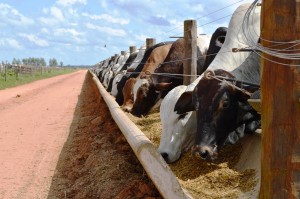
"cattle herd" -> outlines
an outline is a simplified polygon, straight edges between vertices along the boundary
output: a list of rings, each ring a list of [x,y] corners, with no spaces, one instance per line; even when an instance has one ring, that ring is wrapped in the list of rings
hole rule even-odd
[[[243,4],[236,9],[232,16],[228,27],[218,27],[212,35],[198,35],[197,44],[197,79],[189,85],[183,85],[184,39],[180,38],[174,41],[161,42],[147,49],[143,44],[138,51],[131,54],[127,53],[109,58],[98,63],[92,69],[107,90],[116,100],[123,110],[139,117],[147,115],[152,108],[160,107],[160,115],[162,126],[162,133],[158,150],[167,163],[172,163],[179,159],[182,153],[189,150],[206,160],[213,160],[217,158],[219,149],[227,144],[234,144],[247,133],[252,133],[260,127],[260,114],[251,107],[247,100],[253,96],[252,94],[259,92],[260,78],[260,59],[259,52],[254,51],[240,52],[232,52],[232,48],[247,48],[249,39],[244,32],[246,27],[256,33],[252,38],[259,42],[260,26],[260,7],[247,4]]]

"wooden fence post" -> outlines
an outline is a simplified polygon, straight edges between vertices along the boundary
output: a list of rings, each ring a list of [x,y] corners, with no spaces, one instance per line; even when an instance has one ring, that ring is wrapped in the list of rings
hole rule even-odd
[[[121,55],[125,56],[126,55],[126,51],[121,51]]]
[[[299,101],[300,95],[300,67],[291,66],[296,64],[300,66],[300,60],[282,59],[262,53],[262,56],[266,59],[262,59],[261,81],[262,101],[262,132],[261,183],[260,198],[270,198],[274,199],[289,198],[300,198],[300,105]],[[299,0],[267,0],[262,1],[261,36],[261,44],[266,47],[294,50],[300,50],[299,45],[291,44],[279,45],[275,42],[286,42],[296,40],[300,38],[300,4]],[[289,51],[285,51],[285,53],[294,53]]]
[[[133,53],[136,52],[136,46],[131,46],[129,47],[130,53],[131,54]]]
[[[5,81],[7,81],[7,61],[4,67],[6,68],[4,68],[5,72]]]
[[[20,79],[19,78],[19,74],[20,66],[18,65],[17,64],[15,68],[16,80]]]
[[[146,49],[148,49],[156,44],[156,39],[152,38],[146,38]]]
[[[183,85],[188,85],[194,81],[197,77],[196,78],[197,72],[197,21],[195,20],[185,20],[184,23],[184,43],[185,59],[183,62],[183,71],[184,75],[192,75],[190,76],[184,76],[183,81]]]

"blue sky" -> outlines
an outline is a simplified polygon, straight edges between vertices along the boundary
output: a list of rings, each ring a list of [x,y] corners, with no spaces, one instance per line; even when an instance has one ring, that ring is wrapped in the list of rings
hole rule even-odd
[[[0,61],[7,61],[11,62],[13,58],[21,59],[31,57],[41,57],[45,58],[47,63],[50,58],[56,58],[58,62],[63,61],[64,65],[79,65],[83,64],[92,65],[115,54],[120,54],[121,51],[129,51],[129,46],[137,46],[137,49],[145,42],[146,38],[156,38],[156,43],[173,40],[169,36],[181,36],[183,33],[183,21],[189,19],[197,19],[198,33],[212,34],[217,27],[224,26],[228,26],[230,17],[219,20],[217,20],[232,13],[241,3],[252,2],[251,0],[211,0],[207,1],[191,0],[166,0],[162,1],[146,0],[141,1],[135,0],[0,0]],[[213,12],[220,9],[222,10],[214,13]]]

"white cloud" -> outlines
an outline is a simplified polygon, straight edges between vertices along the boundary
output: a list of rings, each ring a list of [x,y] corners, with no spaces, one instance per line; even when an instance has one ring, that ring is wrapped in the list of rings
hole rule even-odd
[[[203,4],[202,6],[201,4],[195,5],[195,4],[191,6],[188,6],[188,10],[190,10],[192,12],[198,13],[202,13],[204,10]]]
[[[44,14],[48,14],[49,13],[49,9],[47,8],[43,8],[42,11]]]
[[[77,3],[80,4],[86,5],[87,4],[87,0],[58,0],[57,3],[57,4],[65,6],[69,6]]]
[[[24,26],[34,24],[34,20],[31,19],[26,17],[20,13],[18,13],[20,12],[9,5],[7,4],[0,3],[0,11],[1,9],[0,16],[0,22],[2,22],[3,21],[6,25],[6,23],[20,26]]]
[[[103,8],[107,8],[108,6],[107,7],[107,2],[105,1],[101,1],[101,7]]]
[[[60,29],[56,29],[54,32],[54,35],[59,36],[68,34],[72,34],[71,35],[76,37],[77,36],[84,35],[84,34],[83,32],[79,32],[74,29],[70,29],[58,28]]]
[[[151,37],[143,34],[139,34],[141,35],[134,35],[135,40],[142,41],[144,42],[146,39],[146,38],[150,38]]]
[[[11,47],[17,49],[22,49],[22,47],[17,40],[10,38],[2,38],[4,39],[0,39],[0,46],[7,47]]]
[[[52,16],[53,16],[60,21],[64,21],[64,17],[62,12],[59,8],[55,7],[51,7],[51,12]]]
[[[55,19],[53,18],[40,17],[39,20],[40,21],[45,24],[51,26],[59,22]]]
[[[41,31],[43,33],[49,33],[49,30],[46,28],[42,28]]]
[[[26,38],[26,39],[35,44],[42,47],[46,47],[50,45],[49,44],[47,41],[40,38],[32,34],[30,34],[20,33],[19,36]]]
[[[90,23],[89,23],[85,25],[87,26],[86,27],[90,29],[97,30],[101,32],[107,33],[107,34],[115,36],[122,37],[126,36],[126,32],[124,30],[120,29],[114,29],[109,27],[99,26],[94,25]]]
[[[82,13],[82,16],[84,16],[94,20],[106,20],[107,22],[116,23],[123,25],[125,25],[129,23],[129,20],[127,20],[119,18],[115,18],[107,14],[95,15],[91,15],[87,13]]]
[[[77,10],[70,8],[69,7],[68,12],[70,15],[78,17],[79,16],[77,12]]]

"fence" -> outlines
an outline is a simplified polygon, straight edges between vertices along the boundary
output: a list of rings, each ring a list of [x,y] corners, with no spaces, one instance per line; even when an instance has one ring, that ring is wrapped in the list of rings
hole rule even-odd
[[[9,76],[15,76],[17,80],[18,79],[20,75],[31,75],[29,76],[38,75],[42,75],[46,73],[51,73],[54,69],[55,71],[60,70],[64,70],[64,68],[60,67],[54,67],[36,66],[18,65],[4,64],[3,66],[1,63],[0,68],[0,79],[4,78],[5,82]]]

